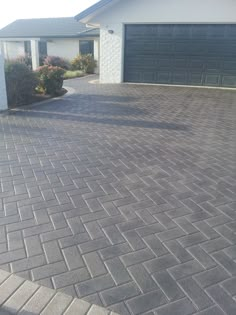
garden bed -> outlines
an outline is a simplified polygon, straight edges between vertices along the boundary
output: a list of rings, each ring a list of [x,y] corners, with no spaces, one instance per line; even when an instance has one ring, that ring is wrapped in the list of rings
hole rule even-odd
[[[45,101],[49,100],[53,98],[62,96],[66,94],[67,92],[67,90],[63,88],[62,89],[56,96],[54,96],[47,94],[34,94],[25,102],[21,104],[15,105],[9,105],[10,110],[11,109],[20,107],[25,106],[31,105]]]

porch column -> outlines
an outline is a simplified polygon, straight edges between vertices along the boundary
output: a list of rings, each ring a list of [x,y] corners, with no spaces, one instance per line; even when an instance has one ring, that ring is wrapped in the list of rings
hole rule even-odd
[[[6,87],[5,78],[4,63],[4,59],[0,48],[0,111],[8,109],[7,98]]]
[[[31,50],[32,62],[32,66],[33,70],[35,70],[40,66],[39,57],[39,41],[37,40],[31,40]]]
[[[95,70],[95,73],[98,74],[99,72],[99,58],[100,60],[99,55],[99,37],[98,39],[94,39],[94,58],[97,62],[97,66]]]

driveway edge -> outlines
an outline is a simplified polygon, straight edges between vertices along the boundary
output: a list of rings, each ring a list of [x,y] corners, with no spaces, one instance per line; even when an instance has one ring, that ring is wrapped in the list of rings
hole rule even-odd
[[[41,286],[35,283],[0,269],[0,314],[8,315],[17,313],[23,315],[30,314],[39,315],[37,314],[78,315],[120,315],[118,314],[106,309],[89,303],[78,298],[74,298],[70,296],[52,289]]]

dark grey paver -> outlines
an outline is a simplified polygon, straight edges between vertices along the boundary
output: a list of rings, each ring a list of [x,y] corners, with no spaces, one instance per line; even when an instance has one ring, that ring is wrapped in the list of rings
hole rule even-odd
[[[200,310],[210,307],[212,304],[213,306],[213,302],[202,289],[198,285],[192,278],[187,278],[180,281],[179,282],[179,283],[181,287],[197,307]]]
[[[62,252],[65,258],[65,260],[69,270],[71,270],[83,267],[84,266],[84,262],[81,255],[80,255],[77,247],[75,246],[71,246],[73,247],[68,247],[63,249]]]
[[[131,283],[120,285],[122,286],[118,286],[115,288],[109,289],[101,293],[102,300],[103,300],[106,306],[107,306],[123,301],[124,299],[128,299],[136,296],[140,294],[140,291],[137,286],[134,282],[129,282]]]
[[[82,297],[90,295],[96,292],[99,292],[104,290],[110,288],[114,287],[115,282],[114,281],[110,275],[107,275],[98,277],[95,278],[76,285],[76,288],[80,297]]]
[[[141,265],[135,265],[128,268],[128,270],[129,272],[138,285],[142,292],[146,293],[157,289],[157,286],[154,281],[143,266]]]
[[[168,298],[171,301],[180,299],[184,297],[184,293],[176,282],[170,275],[167,271],[161,271],[163,272],[159,272],[153,275],[153,277],[160,287],[164,292]]]
[[[165,295],[160,291],[162,290],[158,290],[143,295],[139,297],[134,298],[127,302],[128,306],[134,315],[135,314],[141,314],[148,311],[156,308],[161,305],[166,303],[166,300],[167,302]]]
[[[91,253],[89,253],[84,255],[83,257],[89,272],[93,278],[94,277],[99,276],[103,274],[107,273],[107,270],[104,265],[98,254],[95,252]]]
[[[158,309],[155,313],[155,315],[190,315],[195,313],[196,311],[196,309],[191,302],[187,299],[181,299],[181,300],[174,302],[173,302],[168,305],[162,307]]]
[[[72,284],[76,284],[86,280],[90,279],[90,276],[86,268],[81,268],[79,269],[63,273],[61,272],[57,275],[53,277],[53,282],[55,286],[56,290],[57,289],[68,286],[68,285]]]
[[[236,296],[236,278],[232,278],[228,280],[226,280],[226,281],[222,283],[222,285],[227,292],[233,296]]]
[[[61,251],[58,245],[57,241],[52,241],[43,244],[43,247],[47,261],[50,265],[50,263],[54,263],[60,261],[64,260],[63,259]]]
[[[42,246],[38,235],[30,237],[28,237],[24,239],[26,248],[27,256],[32,256],[39,255],[43,253]]]
[[[58,262],[46,265],[36,268],[32,270],[32,274],[33,280],[39,280],[44,278],[53,276],[64,272],[67,270],[66,265],[65,263],[61,261],[62,262]]]
[[[215,300],[227,315],[232,315],[236,313],[236,306],[235,301],[229,294],[228,295],[224,289],[217,285],[207,289],[207,293]]]
[[[214,307],[211,307],[203,311],[197,313],[196,315],[224,315],[225,313],[218,307],[216,306],[212,306]]]
[[[183,263],[177,266],[175,266],[169,269],[170,272],[174,278],[174,279],[178,279],[177,280],[188,276],[196,274],[202,271],[203,271],[203,267],[196,261],[188,261],[190,262]]]
[[[197,275],[195,275],[195,278],[200,285],[204,288],[221,282],[230,277],[228,273],[221,267],[215,267],[215,268],[205,271]]]
[[[179,263],[175,256],[171,254],[169,254],[162,256],[162,257],[151,260],[145,263],[145,266],[150,273],[153,273],[162,271],[163,269],[167,269],[171,267],[179,264]]]
[[[131,279],[127,270],[124,265],[119,258],[113,258],[115,259],[108,260],[105,262],[107,269],[108,269],[117,285],[130,281]]]

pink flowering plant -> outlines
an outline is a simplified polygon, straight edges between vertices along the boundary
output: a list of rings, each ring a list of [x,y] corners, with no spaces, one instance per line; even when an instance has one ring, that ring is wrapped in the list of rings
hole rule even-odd
[[[45,94],[54,95],[59,95],[62,89],[65,70],[57,66],[45,65],[40,67],[35,71],[39,80],[39,84],[37,90]]]

